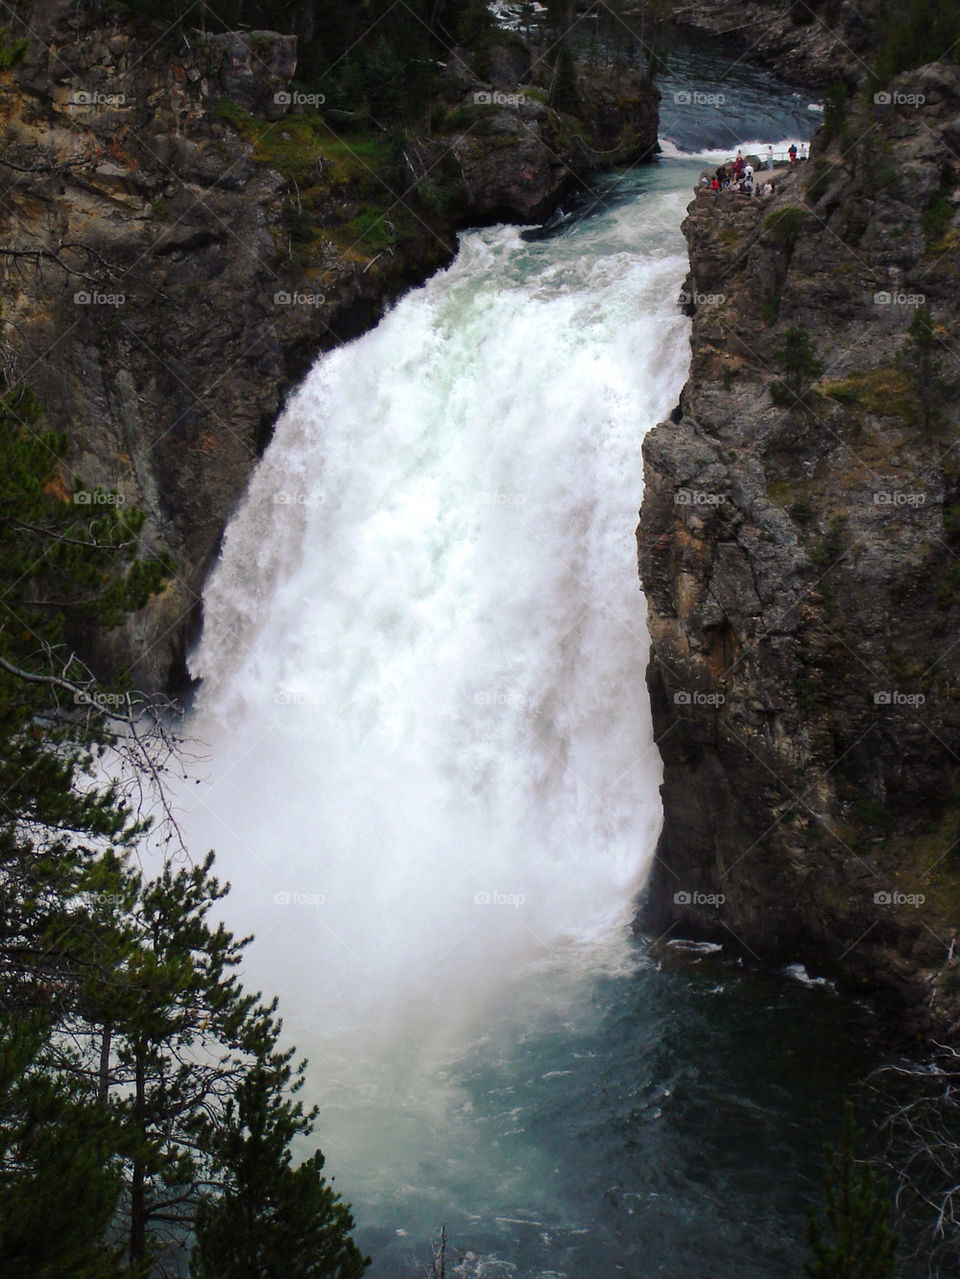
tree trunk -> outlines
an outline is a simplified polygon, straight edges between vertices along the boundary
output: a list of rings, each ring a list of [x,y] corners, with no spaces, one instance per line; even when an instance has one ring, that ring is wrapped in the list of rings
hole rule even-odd
[[[110,1080],[110,1062],[112,1035],[112,1024],[108,1023],[103,1025],[100,1054],[97,1101],[100,1106],[106,1108],[108,1103]]]
[[[145,1258],[146,1246],[146,1167],[142,1149],[146,1139],[145,1126],[145,1047],[142,1043],[137,1045],[134,1113],[137,1142],[141,1145],[134,1157],[131,1185],[130,1260],[135,1265],[142,1264]]]

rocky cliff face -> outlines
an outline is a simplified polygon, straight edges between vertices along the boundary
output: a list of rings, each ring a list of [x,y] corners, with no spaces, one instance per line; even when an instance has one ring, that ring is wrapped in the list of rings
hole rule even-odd
[[[762,959],[800,959],[895,1008],[903,1033],[958,1029],[960,867],[960,454],[957,447],[960,313],[960,73],[939,64],[899,77],[877,103],[864,94],[836,140],[816,143],[811,161],[777,173],[778,191],[766,200],[698,192],[683,224],[690,250],[691,371],[679,407],[644,440],[645,492],[637,540],[653,645],[648,680],[664,769],[664,828],[642,918],[652,934],[707,935]]]
[[[874,26],[881,4],[876,0],[845,0],[841,3],[814,1],[797,4],[794,0],[695,0],[675,6],[673,16],[677,25],[730,41],[745,57],[773,68],[783,80],[806,86],[826,86],[841,80],[852,85],[859,81],[866,70],[874,43]]]
[[[198,610],[200,589],[224,526],[266,441],[283,397],[318,353],[372,326],[393,297],[452,258],[457,227],[505,218],[528,223],[546,216],[586,171],[656,150],[656,92],[631,79],[583,74],[581,119],[559,115],[546,107],[546,72],[518,40],[506,36],[481,53],[452,50],[428,131],[389,141],[384,134],[348,135],[326,123],[317,103],[291,88],[296,69],[296,39],[269,32],[174,35],[96,24],[68,0],[39,0],[21,9],[11,35],[29,40],[25,59],[0,76],[3,193],[0,202],[0,277],[3,289],[3,355],[8,382],[23,378],[42,400],[47,427],[66,433],[74,472],[146,510],[145,544],[171,552],[178,568],[166,592],[106,643],[100,663],[129,665],[139,686],[155,690],[176,677]]]

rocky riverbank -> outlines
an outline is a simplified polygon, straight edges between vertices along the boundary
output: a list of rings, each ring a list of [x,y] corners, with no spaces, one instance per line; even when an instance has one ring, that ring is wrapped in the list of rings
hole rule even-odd
[[[691,369],[678,409],[644,439],[645,489],[637,542],[653,647],[648,674],[656,736],[664,763],[664,827],[641,921],[651,934],[712,937],[761,960],[802,960],[850,989],[876,996],[898,1034],[957,1033],[960,1010],[960,645],[960,457],[957,453],[960,313],[960,72],[936,63],[896,78],[879,97],[861,95],[830,142],[819,134],[810,161],[782,174],[772,200],[699,191],[683,224],[690,251]]]
[[[177,570],[165,593],[108,639],[99,664],[129,666],[138,685],[153,690],[177,680],[199,608],[199,593],[226,523],[265,444],[285,394],[319,353],[372,327],[392,299],[452,259],[458,227],[502,220],[537,222],[593,169],[649,156],[656,150],[657,93],[634,76],[580,69],[578,117],[548,108],[549,71],[518,37],[505,32],[477,50],[451,49],[427,124],[398,133],[355,132],[296,89],[297,38],[273,33],[157,33],[85,14],[68,0],[37,0],[23,9],[10,34],[28,41],[23,61],[0,75],[3,193],[0,211],[5,373],[30,383],[44,407],[46,426],[68,436],[72,471],[146,510],[144,544],[172,554]]]

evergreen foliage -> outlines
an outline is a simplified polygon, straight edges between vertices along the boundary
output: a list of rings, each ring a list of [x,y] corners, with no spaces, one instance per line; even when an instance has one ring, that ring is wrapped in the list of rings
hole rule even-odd
[[[957,61],[960,38],[960,10],[954,0],[892,0],[882,8],[878,47],[880,51],[876,67],[876,80],[884,84],[896,73],[934,61]]]
[[[43,1279],[142,1279],[170,1271],[166,1258],[185,1249],[201,1199],[207,1231],[228,1215],[236,1189],[224,1153],[260,1104],[266,1118],[265,1139],[248,1139],[243,1205],[249,1233],[269,1239],[273,1257],[284,1256],[287,1279],[355,1279],[366,1265],[350,1239],[351,1215],[322,1177],[320,1152],[295,1169],[289,1142],[310,1132],[312,1118],[286,1095],[302,1082],[303,1066],[291,1069],[292,1050],[281,1051],[276,1004],[243,992],[236,974],[246,942],[209,917],[228,890],[212,876],[213,854],[196,863],[164,863],[153,878],[144,875],[134,855],[150,824],[137,816],[121,783],[101,781],[97,770],[104,753],[142,744],[144,703],[129,692],[101,691],[77,653],[161,588],[171,566],[143,546],[144,517],[112,493],[87,488],[67,471],[65,442],[43,429],[39,404],[22,388],[0,397],[0,1274]],[[151,776],[149,745],[131,755]],[[256,1267],[228,1273],[260,1274]]]
[[[827,1147],[827,1169],[824,1185],[825,1200],[822,1219],[810,1209],[805,1233],[813,1258],[804,1262],[804,1271],[809,1279],[893,1279],[897,1239],[889,1224],[890,1206],[886,1183],[877,1178],[868,1164],[857,1164],[855,1153],[861,1134],[856,1127],[852,1107],[848,1103],[840,1148]]]

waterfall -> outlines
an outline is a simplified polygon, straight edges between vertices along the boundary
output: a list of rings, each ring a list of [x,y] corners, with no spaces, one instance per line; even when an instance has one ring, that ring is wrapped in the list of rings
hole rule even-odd
[[[604,940],[628,918],[658,832],[660,770],[644,684],[647,640],[632,537],[642,488],[643,431],[672,408],[686,365],[685,324],[674,303],[684,264],[676,231],[678,192],[651,195],[642,220],[636,203],[620,206],[552,239],[528,243],[515,228],[465,234],[455,264],[395,306],[376,330],[320,359],[290,402],[227,534],[204,598],[205,626],[190,669],[204,681],[192,729],[212,751],[207,784],[192,797],[187,830],[217,849],[272,983],[323,1024],[408,1017],[410,1007],[491,986],[501,973],[569,944]]]
[[[291,398],[231,524],[204,595],[204,630],[189,665],[202,682],[189,727],[207,760],[180,798],[190,848],[216,848],[218,873],[233,884],[224,914],[235,931],[255,933],[243,978],[247,987],[279,994],[288,1036],[310,1057],[309,1099],[321,1103],[320,1142],[363,1219],[399,1212],[406,1225],[416,1216],[398,1186],[422,1197],[418,1227],[428,1231],[443,1208],[429,1196],[454,1194],[454,1166],[479,1140],[458,1127],[470,1107],[444,1068],[472,1042],[547,1018],[591,1015],[590,974],[626,971],[634,961],[627,927],[658,836],[660,770],[645,685],[648,641],[633,538],[642,491],[642,437],[675,404],[688,362],[687,324],[675,302],[687,265],[678,225],[698,167],[692,163],[634,177],[630,192],[609,192],[602,210],[544,237],[500,227],[464,234],[455,263],[395,305],[375,330],[320,359]],[[495,1202],[508,1175],[496,1143],[470,1158],[463,1206]],[[410,1174],[429,1149],[446,1171]],[[532,1180],[545,1186],[554,1174],[542,1167]]]

